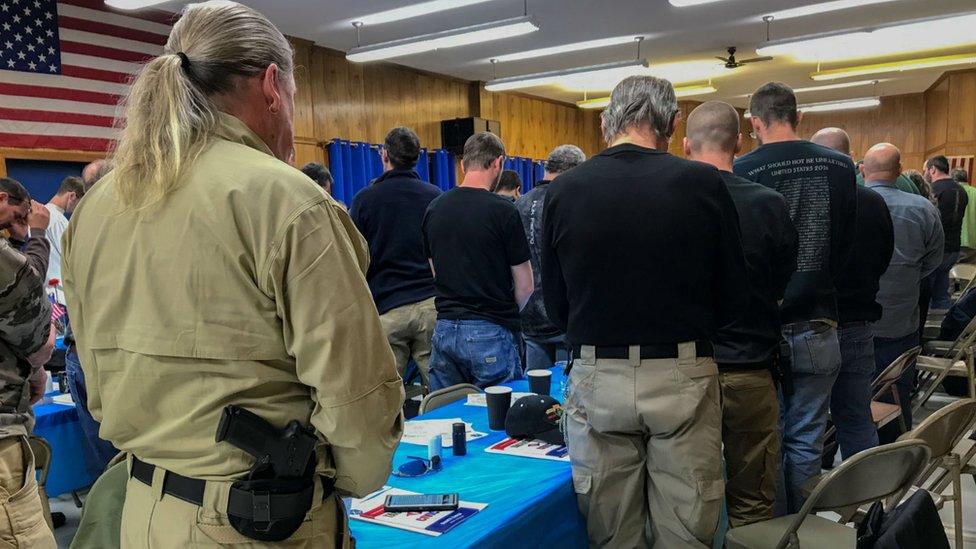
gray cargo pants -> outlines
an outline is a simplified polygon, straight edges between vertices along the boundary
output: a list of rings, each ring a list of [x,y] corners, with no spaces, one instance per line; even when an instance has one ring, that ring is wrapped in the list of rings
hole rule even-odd
[[[640,360],[638,347],[630,347],[630,359],[596,359],[594,347],[583,346],[579,358],[574,359],[567,387],[563,422],[572,464],[573,480],[580,509],[586,518],[590,547],[649,547],[648,524],[655,548],[710,547],[717,525],[724,494],[721,436],[722,420],[717,366],[712,359],[695,357],[695,343],[681,343],[678,359]]]

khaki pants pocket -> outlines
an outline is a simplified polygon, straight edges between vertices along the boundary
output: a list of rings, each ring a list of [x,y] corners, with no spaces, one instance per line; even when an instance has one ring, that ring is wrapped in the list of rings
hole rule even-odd
[[[3,461],[2,468],[5,473],[20,478],[15,483],[12,477],[4,482],[9,487],[20,486],[13,494],[8,496],[5,490],[0,490],[0,498],[4,499],[0,505],[0,547],[51,549],[56,548],[56,543],[51,530],[47,523],[34,473],[34,463],[33,456],[25,437],[19,437],[19,443],[13,446],[0,457]]]

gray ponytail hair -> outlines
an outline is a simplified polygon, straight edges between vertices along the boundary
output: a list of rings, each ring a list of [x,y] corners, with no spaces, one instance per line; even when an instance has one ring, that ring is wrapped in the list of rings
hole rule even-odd
[[[632,126],[640,126],[646,123],[662,138],[670,139],[672,131],[671,123],[678,111],[677,99],[672,84],[667,80],[651,76],[632,76],[623,80],[614,88],[608,105],[601,115],[604,139],[608,144],[613,142],[616,137]]]
[[[143,209],[159,201],[179,185],[180,175],[213,138],[218,122],[219,109],[215,101],[216,96],[234,91],[239,78],[259,75],[273,62],[289,78],[293,71],[293,49],[281,32],[264,16],[251,8],[225,0],[212,0],[207,2],[188,5],[172,30],[162,55],[148,62],[135,79],[125,101],[125,127],[113,153],[114,175],[122,208]]]

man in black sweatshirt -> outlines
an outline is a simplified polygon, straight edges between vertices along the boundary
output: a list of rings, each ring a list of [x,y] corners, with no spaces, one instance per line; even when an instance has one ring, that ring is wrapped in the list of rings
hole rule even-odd
[[[928,159],[925,164],[924,178],[931,184],[937,203],[942,223],[944,236],[944,250],[942,264],[931,276],[931,309],[948,309],[951,305],[949,285],[949,272],[959,259],[961,244],[962,225],[969,199],[967,194],[960,184],[951,177],[948,159],[940,155]]]
[[[875,362],[873,324],[882,317],[883,307],[877,300],[880,279],[888,268],[894,248],[894,228],[888,207],[881,195],[867,187],[858,185],[857,190],[856,234],[853,247],[836,280],[839,324],[838,333],[842,362],[838,376],[832,388],[830,404],[831,419],[836,428],[836,440],[844,459],[878,444],[878,433],[871,414],[872,382],[875,376]],[[812,136],[811,141],[850,156],[850,140],[848,134],[840,128],[824,128]]]
[[[587,521],[590,547],[648,547],[647,523],[656,547],[711,547],[722,503],[721,414],[717,368],[711,347],[720,327],[732,322],[748,304],[746,271],[735,206],[719,172],[714,167],[672,156],[667,151],[679,108],[670,82],[650,76],[633,76],[618,83],[602,116],[603,134],[610,147],[552,182],[543,212],[542,261],[545,305],[555,326],[566,333],[574,351],[563,416],[578,503]]]
[[[424,387],[428,387],[428,364],[431,351],[431,341],[436,321],[433,277],[424,249],[421,225],[428,205],[442,193],[437,187],[421,180],[414,169],[420,154],[420,140],[410,128],[396,127],[387,134],[381,154],[385,172],[355,196],[350,214],[353,221],[368,243],[370,256],[367,280],[384,328],[396,358],[398,371],[402,377],[409,360],[413,358],[421,374]]]
[[[784,354],[791,366],[791,381],[782,392],[781,412],[783,431],[783,486],[777,501],[777,514],[797,513],[805,500],[804,483],[821,472],[821,461],[830,394],[842,362],[837,332],[838,319],[835,280],[854,243],[856,210],[856,180],[853,162],[848,156],[799,138],[796,132],[800,119],[793,90],[781,83],[768,83],[757,90],[750,99],[751,124],[763,145],[738,159],[733,166],[735,174],[774,189],[786,198],[798,237],[797,269],[787,287],[781,307],[784,338],[787,344]]]
[[[733,322],[721,328],[715,342],[715,358],[719,368],[722,398],[723,440],[727,474],[726,499],[730,524],[734,527],[772,518],[779,458],[779,408],[773,372],[777,367],[781,334],[778,304],[796,267],[797,237],[785,199],[775,191],[732,174],[733,158],[741,148],[739,115],[730,104],[710,100],[697,107],[688,117],[683,149],[687,158],[713,165],[718,169],[736,206],[748,273],[748,305]]]

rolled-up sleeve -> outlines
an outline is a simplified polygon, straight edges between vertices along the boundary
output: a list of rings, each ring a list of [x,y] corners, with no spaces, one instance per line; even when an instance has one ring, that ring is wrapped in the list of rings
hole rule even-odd
[[[36,272],[26,258],[6,243],[1,243],[0,249],[0,305],[3,312],[0,316],[0,338],[6,346],[18,359],[23,360],[40,349],[49,339],[51,323],[51,305],[46,296],[43,285],[44,273]]]
[[[404,399],[404,390],[395,366],[393,354],[383,331],[365,279],[368,257],[366,245],[347,214],[328,201],[304,207],[281,231],[271,252],[267,284],[274,296],[282,323],[286,348],[295,357],[298,380],[310,388],[314,407],[311,417],[312,425],[330,447],[337,473],[336,486],[341,493],[362,496],[382,486],[390,472],[392,455],[401,437],[403,426],[401,410]]]

